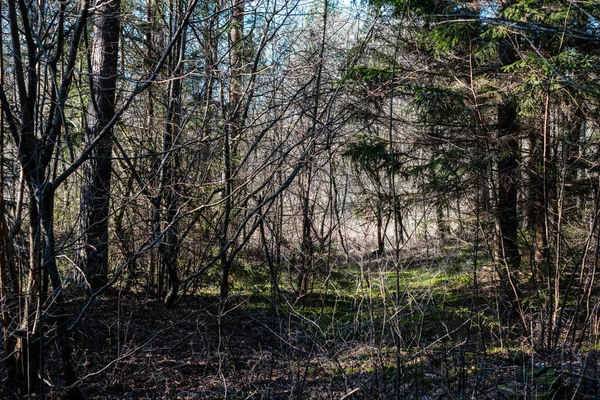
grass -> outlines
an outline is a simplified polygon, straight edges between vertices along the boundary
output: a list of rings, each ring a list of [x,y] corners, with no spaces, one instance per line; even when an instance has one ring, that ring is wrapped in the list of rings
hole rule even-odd
[[[272,297],[267,268],[256,261],[243,262],[233,273],[232,297],[226,304],[219,301],[217,287],[212,284],[201,288],[202,295],[189,295],[179,300],[176,309],[166,310],[157,302],[137,303],[135,295],[103,298],[81,329],[79,364],[86,364],[80,374],[93,374],[85,381],[92,398],[133,398],[170,396],[176,398],[339,398],[357,388],[358,398],[391,398],[398,390],[404,398],[444,397],[451,398],[499,398],[515,390],[534,395],[557,393],[556,386],[572,393],[570,379],[551,365],[563,365],[564,360],[554,355],[541,357],[525,347],[516,322],[508,317],[498,318],[494,291],[472,291],[472,256],[453,249],[450,256],[437,257],[434,262],[419,262],[395,272],[389,259],[335,262],[335,269],[313,274],[309,292],[300,297],[289,282],[293,281],[286,270],[280,271],[279,292]],[[138,349],[129,357],[111,366],[111,383],[94,373],[105,367],[119,351],[118,345]],[[86,359],[86,354],[97,354],[99,345],[111,348],[103,350],[104,358]],[[114,324],[116,309],[121,317],[119,326]],[[108,336],[108,341],[95,343],[103,335]],[[587,383],[583,382],[579,390],[585,392]],[[157,335],[158,328],[171,327]]]

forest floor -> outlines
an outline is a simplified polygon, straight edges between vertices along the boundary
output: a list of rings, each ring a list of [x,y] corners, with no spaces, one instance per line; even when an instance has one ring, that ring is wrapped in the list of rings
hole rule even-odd
[[[590,347],[563,346],[552,351],[534,351],[527,338],[519,334],[519,320],[514,313],[500,309],[491,268],[481,267],[477,278],[470,272],[416,262],[397,274],[375,263],[329,276],[309,294],[299,298],[292,292],[281,291],[274,301],[268,294],[247,292],[231,297],[225,304],[212,294],[182,296],[173,308],[167,309],[157,300],[140,301],[140,294],[111,292],[100,299],[89,309],[74,335],[75,359],[83,390],[90,399],[285,399],[292,398],[353,399],[365,398],[440,399],[523,399],[600,398],[600,352]],[[48,378],[50,397],[60,395],[59,375],[49,367]],[[473,279],[478,279],[477,291],[473,292]]]

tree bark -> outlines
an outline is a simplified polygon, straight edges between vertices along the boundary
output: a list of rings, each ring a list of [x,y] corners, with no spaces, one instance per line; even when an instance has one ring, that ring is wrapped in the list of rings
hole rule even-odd
[[[497,210],[497,223],[499,235],[497,254],[499,263],[498,268],[501,280],[505,284],[511,283],[513,292],[516,287],[512,281],[512,272],[518,269],[520,265],[520,255],[518,243],[518,229],[519,221],[517,211],[517,199],[519,180],[518,156],[519,154],[517,108],[516,103],[509,98],[505,98],[497,107],[497,123],[498,159],[497,163],[498,175]],[[514,51],[509,42],[505,42],[500,45],[499,50],[500,66],[506,66],[512,64],[515,58]]]
[[[83,248],[80,255],[80,263],[91,292],[97,291],[107,283],[108,267],[108,228],[111,168],[112,134],[108,134],[94,147],[88,161],[84,164],[81,207],[81,224]],[[88,144],[94,140],[113,117],[115,112],[115,100],[118,59],[118,45],[120,29],[120,0],[97,0],[91,61],[91,88],[88,125],[86,131]]]
[[[234,153],[232,143],[232,137],[240,134],[243,128],[242,105],[243,89],[242,84],[243,56],[243,29],[245,0],[233,0],[233,5],[231,10],[229,38],[230,58],[229,74],[230,72],[228,115],[224,133],[223,146],[223,180],[225,185],[222,195],[224,206],[223,218],[221,227],[220,250],[221,273],[220,282],[220,297],[225,300],[229,295],[229,276],[233,261],[230,257],[228,249],[229,241],[229,230],[231,223],[233,203],[232,197],[233,191],[233,182],[232,177]]]
[[[170,84],[169,93],[167,115],[163,137],[163,153],[166,158],[161,175],[161,194],[164,194],[166,206],[165,222],[166,226],[165,236],[160,242],[159,250],[161,255],[163,265],[167,273],[167,293],[164,300],[165,306],[172,306],[177,297],[179,288],[178,262],[179,246],[180,248],[179,229],[177,216],[180,202],[179,195],[180,187],[177,176],[180,165],[180,158],[179,151],[173,148],[178,144],[177,137],[181,127],[181,82],[179,76],[185,52],[185,34],[182,34],[177,53],[172,64],[173,78]]]
[[[5,364],[8,372],[8,376],[11,381],[15,379],[15,357],[13,351],[16,345],[15,339],[10,333],[15,329],[14,324],[16,320],[13,314],[18,308],[19,283],[14,260],[14,247],[11,235],[9,233],[4,200],[4,113],[0,111],[0,189],[0,232],[0,273],[1,295],[4,300],[1,305],[2,329],[3,345]],[[0,45],[0,86],[4,87],[4,58],[3,47]],[[2,30],[0,28],[0,44],[4,39]],[[0,15],[2,15],[2,2],[0,2]]]

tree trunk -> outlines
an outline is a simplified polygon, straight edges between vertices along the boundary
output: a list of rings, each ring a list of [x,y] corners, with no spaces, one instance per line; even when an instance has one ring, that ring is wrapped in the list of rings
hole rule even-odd
[[[0,294],[4,300],[1,305],[2,331],[3,345],[5,365],[7,369],[9,380],[13,381],[15,378],[15,357],[13,351],[16,345],[15,337],[10,334],[15,329],[14,322],[16,321],[14,313],[18,309],[18,296],[20,292],[18,277],[14,260],[14,247],[12,239],[9,233],[4,200],[4,113],[0,111],[0,223],[0,281],[1,289]],[[0,87],[4,87],[4,58],[3,47],[0,45]],[[4,40],[2,31],[0,28],[0,44]],[[0,15],[2,15],[2,2],[0,2]]]
[[[178,133],[181,128],[181,82],[178,76],[185,51],[185,35],[184,33],[178,46],[178,51],[172,66],[174,78],[170,85],[167,116],[163,138],[163,151],[166,161],[163,166],[161,177],[161,194],[164,190],[164,196],[167,208],[165,218],[166,231],[164,238],[160,242],[159,249],[164,267],[167,273],[167,293],[164,300],[165,306],[172,306],[178,294],[179,284],[178,268],[177,261],[180,244],[177,215],[180,201],[178,193],[181,189],[178,184],[177,173],[179,169],[179,150],[175,149]]]
[[[224,210],[221,228],[220,248],[221,254],[221,268],[220,295],[223,300],[229,296],[229,275],[233,260],[229,258],[228,246],[233,204],[232,198],[233,188],[232,174],[233,168],[232,164],[234,153],[232,145],[232,136],[240,135],[244,123],[241,111],[241,105],[243,93],[242,81],[243,59],[243,29],[245,0],[234,0],[231,11],[229,36],[230,64],[229,99],[227,123],[225,127],[223,146],[223,179],[225,187],[222,196],[224,204]]]
[[[302,227],[301,250],[298,274],[298,294],[301,296],[307,294],[310,273],[312,269],[314,254],[314,248],[312,236],[313,218],[313,208],[310,203],[312,178],[313,174],[312,167],[310,160],[306,170],[306,181],[304,190],[302,192]]]
[[[41,234],[43,242],[42,264],[50,279],[52,285],[54,300],[51,316],[52,322],[56,323],[56,342],[58,350],[61,356],[61,375],[64,380],[65,386],[70,387],[67,391],[66,399],[83,399],[85,397],[77,385],[78,380],[75,368],[72,359],[72,350],[68,332],[67,319],[64,304],[64,292],[60,276],[56,262],[56,250],[54,234],[54,191],[51,185],[46,185],[37,192],[41,225]],[[37,341],[43,340],[43,336],[38,334]],[[42,343],[38,343],[36,347],[42,350]],[[40,325],[40,333],[43,333],[43,327]],[[40,320],[40,324],[44,322]]]
[[[543,263],[547,260],[547,235],[545,227],[545,214],[544,210],[547,205],[547,194],[545,180],[545,148],[544,150],[545,134],[543,140],[540,140],[538,131],[532,131],[529,136],[530,145],[529,176],[529,199],[527,212],[528,216],[528,227],[532,234],[533,246],[533,260],[537,268],[540,268]]]
[[[520,255],[518,243],[518,230],[517,199],[519,179],[518,157],[519,153],[517,110],[516,102],[506,97],[497,107],[497,121],[498,157],[497,166],[498,172],[497,217],[497,223],[499,234],[498,247],[497,251],[498,255],[500,277],[503,284],[511,284],[509,291],[514,291],[517,287],[512,280],[514,271],[520,267]],[[514,63],[514,51],[509,43],[503,43],[499,46],[501,67]]]
[[[436,220],[439,238],[443,241],[448,237],[450,232],[446,217],[444,214],[444,206],[439,195],[436,204]]]
[[[80,255],[80,262],[91,292],[97,291],[107,283],[108,267],[108,227],[111,168],[112,134],[103,136],[94,148],[88,161],[84,164],[81,209],[82,240],[83,248]],[[94,141],[113,117],[115,110],[115,99],[118,58],[118,45],[120,29],[120,0],[97,0],[91,60],[91,88],[88,125],[86,131],[88,145]]]

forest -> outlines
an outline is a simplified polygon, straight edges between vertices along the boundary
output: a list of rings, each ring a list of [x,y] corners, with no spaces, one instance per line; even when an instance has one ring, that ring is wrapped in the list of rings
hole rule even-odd
[[[600,397],[600,6],[599,0],[0,0],[0,308],[2,332],[0,399],[592,399]]]

